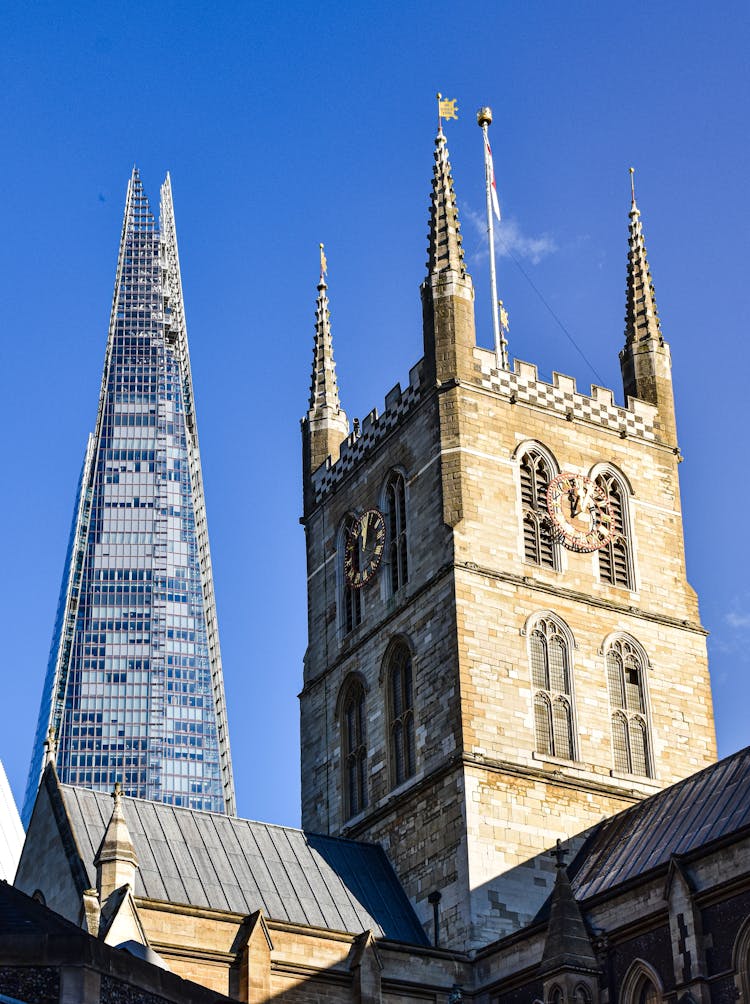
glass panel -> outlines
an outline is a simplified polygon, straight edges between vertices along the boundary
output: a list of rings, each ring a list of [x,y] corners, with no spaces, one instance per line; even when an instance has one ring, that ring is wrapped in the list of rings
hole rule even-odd
[[[612,719],[613,756],[615,769],[626,773],[630,772],[630,762],[628,750],[627,725],[625,718],[619,714],[615,714]]]
[[[559,697],[554,703],[553,708],[554,738],[554,755],[566,759],[573,759],[572,737],[570,708],[568,702]]]
[[[549,702],[545,696],[541,694],[537,694],[534,699],[535,728],[536,736],[536,751],[540,753],[549,755],[552,754],[552,741],[551,718]]]

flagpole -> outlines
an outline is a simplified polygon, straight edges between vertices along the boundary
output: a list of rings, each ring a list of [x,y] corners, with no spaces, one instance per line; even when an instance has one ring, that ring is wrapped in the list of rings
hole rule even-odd
[[[497,365],[499,369],[509,369],[508,360],[507,341],[501,328],[498,309],[494,237],[493,211],[492,200],[492,170],[489,157],[489,149],[488,126],[492,121],[492,112],[490,107],[482,107],[477,114],[477,121],[483,133],[486,194],[487,227],[489,246],[490,277],[494,341]]]

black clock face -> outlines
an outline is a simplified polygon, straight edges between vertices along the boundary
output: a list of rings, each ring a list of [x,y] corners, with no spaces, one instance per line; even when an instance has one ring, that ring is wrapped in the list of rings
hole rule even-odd
[[[357,589],[361,588],[371,580],[380,565],[384,551],[386,530],[383,514],[378,509],[369,509],[359,519],[355,520],[347,539],[345,548],[344,565],[345,574],[349,585]]]

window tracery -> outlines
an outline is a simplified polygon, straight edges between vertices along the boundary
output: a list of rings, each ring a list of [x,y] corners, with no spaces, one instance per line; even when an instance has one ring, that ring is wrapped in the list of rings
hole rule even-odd
[[[610,704],[612,711],[611,719],[614,765],[615,769],[623,772],[651,777],[649,736],[646,714],[645,675],[646,661],[639,647],[627,638],[617,638],[609,642],[605,652],[605,663]]]
[[[388,546],[391,592],[394,593],[408,582],[407,522],[406,515],[406,492],[404,475],[395,470],[390,476],[386,485],[385,502],[388,537]]]
[[[341,623],[344,633],[349,633],[362,622],[363,602],[362,591],[353,587],[349,582],[344,571],[345,554],[348,541],[356,525],[356,517],[351,513],[346,519],[340,537],[339,549],[340,553],[341,595],[343,611]]]
[[[596,478],[596,484],[608,495],[613,521],[613,532],[609,540],[598,551],[599,574],[601,581],[617,586],[629,589],[633,589],[633,579],[626,489],[614,472],[605,469]]]
[[[552,568],[557,568],[556,551],[552,527],[547,508],[547,491],[552,475],[550,464],[542,452],[538,449],[530,448],[520,458],[520,474],[523,530],[524,559],[528,562]]]
[[[397,786],[414,775],[416,768],[413,697],[413,671],[411,654],[407,645],[403,642],[398,642],[392,649],[388,658],[388,678],[390,709],[390,732],[392,775],[393,786]]]
[[[534,711],[536,752],[572,760],[574,755],[570,643],[562,626],[553,616],[547,615],[536,620],[529,636],[529,650],[532,682],[534,690]]]
[[[367,806],[366,762],[367,758],[366,731],[366,697],[364,685],[361,680],[355,677],[347,683],[341,707],[342,760],[344,796],[344,815],[347,819],[357,814]]]

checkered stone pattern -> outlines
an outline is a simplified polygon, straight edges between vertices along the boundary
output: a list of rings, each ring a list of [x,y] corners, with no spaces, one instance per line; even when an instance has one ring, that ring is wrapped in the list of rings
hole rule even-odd
[[[420,372],[417,367],[410,373],[411,381],[405,391],[395,388],[388,396],[389,406],[380,416],[375,408],[364,418],[359,434],[352,432],[342,444],[338,460],[333,465],[323,464],[312,476],[316,502],[319,502],[359,464],[366,455],[400,423],[405,416],[421,399]]]
[[[656,439],[653,422],[631,410],[610,404],[603,400],[581,394],[574,390],[572,378],[561,377],[560,381],[568,386],[562,387],[532,379],[516,372],[498,370],[482,361],[479,381],[481,386],[505,397],[514,397],[520,402],[551,410],[568,418],[586,421],[626,435],[652,441]]]

